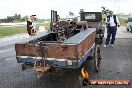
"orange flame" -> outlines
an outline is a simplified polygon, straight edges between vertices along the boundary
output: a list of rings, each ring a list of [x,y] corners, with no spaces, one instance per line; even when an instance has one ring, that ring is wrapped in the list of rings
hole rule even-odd
[[[84,66],[81,70],[82,76],[85,78],[89,78],[89,75],[87,71],[84,71]]]

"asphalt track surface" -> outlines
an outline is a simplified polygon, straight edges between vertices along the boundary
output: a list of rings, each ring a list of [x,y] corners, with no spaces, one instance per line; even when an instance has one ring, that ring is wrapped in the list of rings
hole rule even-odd
[[[130,85],[92,85],[82,86],[82,80],[79,79],[80,71],[81,70],[77,70],[67,69],[65,70],[64,74],[60,75],[49,73],[45,74],[41,79],[37,79],[35,71],[32,69],[27,69],[23,71],[22,72],[21,66],[22,65],[16,62],[15,53],[15,49],[14,44],[9,45],[1,47],[0,48],[0,88],[132,88],[132,86]],[[93,64],[91,60],[87,66],[89,74],[89,78],[92,79],[125,79],[132,80],[132,38],[119,38],[119,36],[116,40],[115,45],[115,47],[109,47],[111,46],[104,48],[102,43],[101,47],[100,45],[101,50],[101,54],[102,58],[101,63],[101,70],[99,73],[95,73],[92,68]],[[127,36],[128,34],[128,32],[124,32],[126,33]]]

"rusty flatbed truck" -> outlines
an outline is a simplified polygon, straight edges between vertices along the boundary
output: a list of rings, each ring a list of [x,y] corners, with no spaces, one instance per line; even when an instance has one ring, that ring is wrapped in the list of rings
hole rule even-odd
[[[24,43],[19,43],[15,44],[16,54],[16,58],[18,63],[22,63],[22,68],[24,68],[27,66],[29,66],[35,69],[39,78],[43,75],[45,71],[53,67],[56,68],[71,68],[76,69],[80,67],[83,63],[85,61],[88,59],[92,59],[90,58],[93,57],[95,69],[97,71],[99,71],[99,65],[101,57],[100,56],[100,51],[99,46],[95,43],[96,33],[96,29],[94,28],[88,28],[87,26],[87,22],[82,21],[77,23],[75,22],[60,21],[55,23],[54,25],[53,21],[54,23],[56,19],[53,19],[57,16],[57,12],[52,10],[51,13],[51,29],[47,32],[46,32],[42,35],[38,35],[33,37],[35,38],[30,38]],[[80,27],[81,25],[81,29]],[[85,29],[84,27],[85,25]]]

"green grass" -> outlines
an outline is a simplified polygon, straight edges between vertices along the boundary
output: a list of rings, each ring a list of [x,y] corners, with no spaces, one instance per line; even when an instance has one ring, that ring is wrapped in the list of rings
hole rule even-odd
[[[124,19],[120,18],[119,19],[121,26],[126,26],[128,22],[128,19]]]
[[[25,33],[26,31],[26,27],[25,26],[21,26],[11,27],[1,27],[0,25],[0,37],[2,37],[12,35],[21,33]]]
[[[18,26],[10,27],[6,27],[0,26],[0,38],[7,36],[9,36],[21,33],[27,33],[27,31],[26,26]],[[50,25],[49,23],[43,24],[45,23],[41,23],[37,24],[37,30],[38,32],[39,26],[47,26],[45,27],[46,29],[47,30],[48,30]]]

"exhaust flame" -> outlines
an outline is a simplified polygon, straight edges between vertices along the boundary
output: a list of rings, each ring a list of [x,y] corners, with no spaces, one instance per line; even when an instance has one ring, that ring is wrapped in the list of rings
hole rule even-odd
[[[111,80],[90,80],[89,77],[88,71],[85,70],[84,67],[81,69],[82,78],[83,76],[82,84],[83,86],[92,85],[130,85],[131,83],[131,81],[129,80],[117,80],[119,79]]]
[[[88,72],[84,70],[84,66],[81,71],[83,77],[85,78],[89,78],[89,76]]]
[[[91,81],[89,79],[89,75],[87,71],[85,69],[84,71],[84,66],[81,70],[82,76],[84,78],[82,82],[83,86],[86,86],[87,84],[90,85],[91,83]]]

